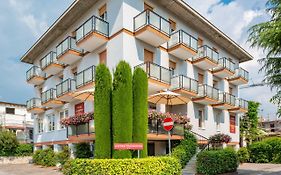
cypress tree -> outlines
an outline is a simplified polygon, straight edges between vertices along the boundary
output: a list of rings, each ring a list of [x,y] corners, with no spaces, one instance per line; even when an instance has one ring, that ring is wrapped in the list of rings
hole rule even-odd
[[[111,74],[109,70],[104,64],[101,64],[97,66],[96,70],[95,83],[94,104],[95,116],[94,115],[95,127],[96,138],[95,143],[95,157],[98,158],[111,158],[112,149],[111,124],[111,103],[112,83],[112,79]]]
[[[141,152],[140,156],[142,157],[146,157],[147,155],[147,140],[148,120],[148,104],[147,100],[148,96],[148,82],[147,75],[141,68],[137,68],[134,72],[133,79],[133,142],[136,143],[143,143],[144,148]]]
[[[117,66],[114,75],[113,85],[112,98],[112,119],[113,139],[113,143],[132,143],[132,127],[133,123],[132,118],[133,113],[132,100],[133,102],[132,93],[132,74],[130,65],[124,61],[121,61]],[[131,150],[113,150],[113,158],[131,158]]]

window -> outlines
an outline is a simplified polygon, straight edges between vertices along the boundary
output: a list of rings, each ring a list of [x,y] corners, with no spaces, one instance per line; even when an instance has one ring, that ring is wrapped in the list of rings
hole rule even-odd
[[[221,121],[220,120],[220,116],[218,115],[216,115],[216,130],[219,131],[220,131],[220,125]]]
[[[55,129],[55,116],[53,113],[52,115],[48,115],[49,126],[48,127],[48,131],[54,131]]]
[[[100,53],[99,54],[99,63],[101,64],[105,64],[106,66],[107,60],[107,51],[106,50]]]
[[[203,110],[199,110],[198,113],[198,124],[199,128],[205,128],[205,119],[204,115]]]
[[[145,49],[144,50],[144,62],[153,62],[153,54],[154,56],[153,52],[149,51]]]
[[[234,133],[235,134],[236,133],[236,129],[235,124],[236,126],[236,120],[235,116],[230,116],[230,133]]]
[[[10,108],[6,107],[6,114],[15,114],[15,108]]]
[[[198,74],[198,82],[199,84],[203,84],[204,82],[204,75],[199,73]]]
[[[233,88],[231,87],[229,87],[229,94],[233,95]]]
[[[102,20],[107,20],[107,8],[106,4],[102,6],[99,10],[99,14],[100,18],[104,19]]]
[[[174,20],[170,19],[169,18],[170,26],[172,32],[176,30],[176,22]]]
[[[198,38],[198,44],[199,48],[201,46],[203,46],[203,39],[199,37]]]
[[[149,10],[153,11],[153,7],[152,7],[146,3],[144,3],[144,10]]]
[[[43,120],[42,119],[38,119],[38,133],[42,133],[43,131]]]
[[[60,121],[63,119],[68,117],[68,109],[64,109],[66,110],[60,112]],[[65,126],[64,125],[60,125],[60,129],[65,129]]]

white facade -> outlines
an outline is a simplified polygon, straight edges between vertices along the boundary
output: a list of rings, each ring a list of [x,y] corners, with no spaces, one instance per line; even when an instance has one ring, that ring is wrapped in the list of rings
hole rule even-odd
[[[144,11],[144,0],[100,0],[93,4],[89,10],[80,12],[80,18],[72,23],[62,34],[50,43],[48,47],[40,50],[40,54],[32,60],[32,65],[40,67],[40,60],[51,51],[56,52],[56,46],[68,36],[78,36],[76,30],[93,15],[99,17],[103,15],[102,9],[106,4],[106,14],[104,20],[108,22],[109,26],[109,31],[108,36],[102,36],[97,32],[99,36],[92,34],[86,37],[76,44],[86,48],[93,47],[98,43],[102,43],[93,50],[77,57],[69,55],[62,58],[58,58],[58,63],[61,60],[78,59],[75,62],[64,66],[61,71],[53,75],[47,74],[42,83],[37,80],[28,80],[30,84],[35,84],[34,93],[35,98],[42,98],[41,93],[53,88],[56,89],[58,84],[69,79],[76,79],[77,84],[77,74],[91,66],[99,65],[101,58],[100,54],[106,50],[106,64],[112,72],[120,60],[126,60],[133,68],[143,63],[147,60],[144,49],[153,53],[153,62],[157,64],[155,70],[149,70],[157,75],[162,73],[157,72],[159,66],[169,69],[171,68],[170,61],[176,63],[173,76],[182,75],[197,81],[201,81],[199,75],[203,75],[203,81],[198,83],[205,84],[211,86],[210,89],[214,86],[221,92],[230,93],[233,95],[234,102],[230,105],[218,99],[212,100],[205,96],[207,94],[199,95],[203,90],[196,86],[199,90],[194,97],[189,97],[189,104],[178,105],[171,108],[161,105],[157,105],[157,110],[186,114],[190,119],[193,131],[208,138],[208,137],[217,133],[225,133],[232,137],[231,145],[238,145],[239,141],[239,115],[246,110],[246,105],[241,108],[239,97],[238,86],[240,82],[235,77],[239,67],[239,58],[210,39],[197,28],[193,27],[184,21],[181,16],[174,15],[172,11],[160,5],[158,1],[147,0],[145,3],[153,8],[153,11],[163,18],[176,22],[176,31],[183,30],[197,39],[199,38],[203,41],[203,45],[207,45],[212,49],[219,53],[219,58],[230,58],[233,63],[233,82],[230,77],[220,78],[210,69],[205,70],[198,67],[192,57],[196,57],[199,53],[192,56],[185,56],[181,58],[172,55],[167,47],[167,41],[160,46],[152,46],[163,38],[161,32],[156,29],[152,33],[146,28],[147,35],[134,30],[134,18]],[[49,107],[50,102],[42,105],[32,100],[32,105],[29,106],[29,110],[33,110],[34,120],[34,141],[36,146],[54,145],[54,149],[59,145],[72,144],[72,140],[66,135],[70,132],[60,125],[60,117],[74,116],[75,112],[75,105],[83,102],[71,97],[69,101],[63,102],[59,100],[51,104],[56,106]],[[172,76],[168,75],[163,73],[161,78],[170,81],[165,83],[157,80],[153,76],[149,75],[149,79],[154,81],[149,81],[149,93],[150,95],[160,90],[167,89],[173,90],[173,86]],[[84,112],[94,112],[92,99],[84,102]],[[155,154],[162,154],[163,150],[162,151],[156,148],[165,147],[162,142],[155,142]],[[91,44],[87,44],[87,40],[92,37],[96,37],[96,43]],[[235,118],[235,122],[232,121],[232,134],[230,131],[230,114]],[[153,16],[150,16],[148,20],[153,20]],[[243,78],[247,81],[247,75]],[[217,63],[215,67],[220,67]],[[205,62],[207,65],[212,63]],[[90,76],[86,72],[86,76]],[[55,96],[53,100],[57,100]]]
[[[0,126],[4,129],[6,129],[15,132],[18,140],[21,142],[26,142],[28,143],[32,142],[33,138],[33,119],[30,113],[28,113],[25,105],[12,103],[4,102],[0,102]]]

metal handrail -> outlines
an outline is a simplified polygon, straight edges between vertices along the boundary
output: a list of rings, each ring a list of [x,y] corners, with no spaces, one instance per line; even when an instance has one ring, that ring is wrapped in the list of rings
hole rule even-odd
[[[200,143],[200,141],[206,141],[207,143],[203,145],[203,148],[202,146],[200,151],[202,151],[206,149],[206,147],[208,151],[209,150],[211,146],[210,147],[210,142],[209,138],[206,137],[191,130],[189,130],[189,132],[197,136],[197,138],[200,138],[198,139]]]
[[[41,107],[41,99],[39,98],[33,98],[29,100],[26,102],[26,105],[28,110],[35,107]]]
[[[236,106],[239,107],[243,108],[244,109],[248,109],[248,101],[241,98],[236,98]]]
[[[198,50],[198,39],[194,37],[188,33],[181,29],[175,32],[170,35],[170,40],[167,44],[169,49],[179,44],[182,44],[191,49],[197,52]]]
[[[70,50],[77,51],[75,52],[83,53],[83,49],[81,49],[76,46],[76,42],[74,38],[70,36],[67,37],[56,46],[57,59],[58,58],[60,57],[64,54]]]
[[[246,80],[249,80],[249,72],[244,69],[240,67],[238,69],[238,76],[240,76]]]
[[[44,92],[42,92],[41,97],[41,102],[44,103],[45,103],[56,98],[55,95],[56,89],[52,88]]]
[[[45,75],[41,70],[40,67],[36,66],[32,66],[31,68],[27,70],[26,75],[26,79],[27,81],[31,79],[35,76],[40,76],[44,78],[46,77],[46,73]]]
[[[40,66],[42,70],[44,69],[48,66],[53,63],[57,64],[61,64],[57,61],[56,56],[56,52],[50,51],[52,52],[50,52],[46,55],[40,60]]]
[[[75,78],[76,82],[76,87],[77,89],[87,84],[95,81],[95,76],[96,66],[92,65],[94,66],[91,66],[84,70],[78,73]],[[90,75],[86,76],[86,72],[90,72]],[[82,78],[81,80],[79,79]]]
[[[228,70],[229,70],[229,71],[234,73],[235,71],[235,63],[230,60],[229,58],[223,57],[218,60],[219,66],[213,69],[214,70],[215,70],[219,69],[224,68]]]
[[[219,53],[210,47],[206,45],[204,45],[198,48],[198,52],[196,56],[192,58],[192,62],[193,61],[197,60],[201,58],[206,58],[215,63],[218,63],[219,55]]]
[[[149,25],[158,30],[169,36],[170,34],[171,29],[170,28],[170,23],[169,21],[158,14],[148,9],[145,10],[133,18],[134,22],[134,30],[135,32],[144,27],[148,25]],[[137,27],[136,24],[136,20],[142,16],[140,15],[144,15],[145,13],[145,21],[141,25]],[[158,24],[159,22],[159,26],[157,26],[151,22],[152,15],[154,15],[159,19]],[[168,30],[163,29],[163,23],[165,23],[168,25],[164,26],[168,28]]]
[[[172,89],[179,89],[177,88],[183,89],[197,93],[198,93],[198,87],[199,89],[198,82],[198,81],[194,79],[188,77],[184,75],[178,75],[171,78],[171,83]]]
[[[82,40],[86,37],[93,32],[95,32],[103,35],[107,37],[109,36],[109,23],[101,18],[98,17],[94,15],[91,17],[75,30],[76,34],[76,42],[78,42]],[[97,21],[102,22],[100,23],[105,24],[106,28],[106,31],[102,31],[102,29],[97,26],[99,26]],[[89,27],[86,26],[90,24],[90,27],[88,26]],[[78,34],[81,32],[81,35]],[[88,29],[90,30],[87,30]]]
[[[68,79],[67,79],[57,85],[56,86],[56,96],[59,97],[65,94],[74,90],[76,89],[74,89],[75,85],[75,80],[70,78]]]
[[[199,91],[200,92],[198,92],[200,96],[206,96],[216,100],[219,100],[219,91],[218,89],[206,84],[201,84],[203,85],[199,85]],[[201,92],[200,89],[202,89],[202,94],[199,93]],[[210,92],[212,93],[209,93]]]
[[[220,92],[219,95],[220,96],[220,100],[221,102],[226,103],[230,105],[235,106],[236,101],[236,97],[233,95],[229,93],[225,92]]]

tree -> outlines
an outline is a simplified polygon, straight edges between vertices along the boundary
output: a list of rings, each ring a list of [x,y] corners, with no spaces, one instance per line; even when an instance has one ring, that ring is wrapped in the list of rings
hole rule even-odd
[[[281,29],[280,31],[281,25],[281,0],[268,0],[266,5],[267,7],[267,11],[272,18],[268,21],[252,26],[249,31],[250,32],[248,41],[251,42],[251,46],[254,47],[256,46],[262,48],[267,53],[266,57],[259,60],[263,67],[259,70],[265,72],[264,82],[269,85],[271,89],[275,88],[277,91],[276,95],[273,96],[270,101],[278,106],[278,115],[281,116],[281,56],[280,58],[281,50]]]
[[[94,118],[95,122],[95,131],[96,135],[95,146],[95,158],[111,158],[112,149],[111,124],[111,101],[112,83],[112,79],[111,74],[109,70],[104,64],[101,64],[97,66],[96,71],[95,83],[94,106],[95,114]]]
[[[242,118],[240,120],[240,136],[242,139],[244,138],[247,144],[247,145],[251,144],[253,140],[257,139],[259,131],[258,126],[258,109],[260,104],[256,102],[250,101],[248,103],[248,111],[246,115]]]
[[[147,157],[147,139],[148,119],[148,104],[147,100],[148,96],[148,82],[147,75],[141,68],[137,68],[134,72],[133,79],[133,142],[136,143],[143,143],[144,148],[141,152],[140,156],[143,157]]]
[[[112,97],[112,119],[113,139],[113,143],[132,143],[132,130],[133,120],[132,122],[133,111],[132,100],[133,102],[132,91],[132,74],[130,65],[124,61],[121,61],[117,66],[116,70],[114,74],[113,86]],[[113,158],[131,158],[131,152],[128,150],[114,150],[113,153]]]

